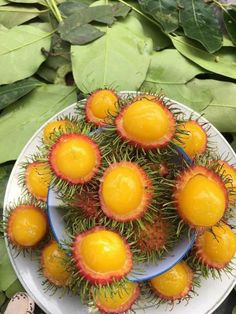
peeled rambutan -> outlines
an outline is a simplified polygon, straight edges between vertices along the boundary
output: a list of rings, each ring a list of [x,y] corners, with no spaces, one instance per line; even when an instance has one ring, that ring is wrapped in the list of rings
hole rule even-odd
[[[12,244],[22,248],[31,248],[36,246],[45,236],[48,228],[47,217],[43,210],[39,207],[32,205],[24,205],[22,204],[12,209],[9,215],[7,222],[7,234],[9,239]]]
[[[148,99],[146,96],[137,100],[131,102],[121,110],[115,120],[116,129],[120,137],[129,142],[129,143],[141,148],[148,149],[158,148],[166,146],[171,141],[174,136],[176,128],[175,127],[175,119],[173,114],[167,107],[161,98]]]
[[[166,272],[150,280],[150,284],[154,292],[160,299],[173,301],[176,300],[180,300],[186,297],[192,289],[193,273],[192,269],[185,263],[187,262],[182,261],[176,265]]]
[[[43,130],[43,141],[46,143],[50,143],[50,140],[53,140],[54,134],[60,131],[65,132],[67,131],[67,129],[75,127],[75,123],[69,120],[58,120],[56,121],[52,121],[47,124]]]
[[[116,288],[111,294],[106,287],[101,288],[98,293],[95,297],[95,304],[100,311],[101,313],[108,314],[115,314],[124,313],[129,310],[130,310],[132,306],[138,298],[140,294],[140,289],[138,284],[133,282],[127,282],[122,285],[121,286]]]
[[[143,253],[144,252],[157,251],[162,249],[166,244],[168,239],[170,226],[169,225],[164,219],[158,218],[152,223],[145,222],[144,224],[144,228],[146,229],[141,229],[141,230],[138,237],[137,244],[137,245]]]
[[[72,252],[77,268],[82,276],[91,283],[104,285],[121,279],[129,273],[132,268],[132,255],[129,246],[123,238],[117,233],[101,227],[95,227],[87,231],[79,234],[75,237],[72,246]]]
[[[180,134],[178,140],[173,141],[179,146],[182,147],[189,157],[194,158],[197,154],[202,154],[206,151],[207,145],[208,140],[206,132],[203,128],[198,122],[193,120],[189,120],[179,125],[179,130],[181,130],[187,133],[187,134],[184,133]]]
[[[120,162],[111,164],[106,170],[101,178],[100,189],[99,193],[102,211],[109,217],[118,221],[131,221],[140,218],[148,208],[152,195],[152,182],[142,168],[133,162]]]
[[[99,89],[101,90],[97,90],[90,95],[87,99],[86,105],[85,106],[86,116],[86,120],[95,124],[95,125],[100,126],[104,125],[110,122],[109,119],[110,119],[109,115],[110,115],[114,116],[117,112],[118,110],[117,105],[118,101],[118,97],[114,91],[110,89]]]
[[[174,197],[178,213],[183,220],[193,228],[203,228],[212,226],[219,222],[223,216],[228,205],[228,195],[227,190],[221,178],[215,173],[206,167],[202,166],[193,166],[180,173],[176,180],[176,185],[174,191]]]
[[[63,287],[67,286],[70,280],[70,276],[71,276],[70,272],[67,270],[65,261],[67,257],[64,251],[61,249],[56,241],[52,241],[49,243],[42,249],[41,254],[41,261],[42,271],[45,278],[51,283],[58,287]]]
[[[195,244],[195,253],[201,263],[211,268],[222,269],[229,264],[233,257],[236,252],[236,235],[230,227],[230,226],[225,223],[221,222],[217,225],[213,226],[211,230],[207,230],[200,234],[197,238]]]
[[[46,201],[48,192],[48,190],[51,180],[51,171],[47,163],[38,161],[33,161],[35,162],[30,163],[26,166],[25,173],[25,184],[27,189],[36,199]]]
[[[55,143],[51,148],[49,154],[49,162],[52,170],[57,177],[67,182],[74,184],[82,184],[87,182],[91,180],[97,172],[100,165],[101,157],[99,149],[97,144],[91,139],[87,135],[74,133],[69,134],[64,134],[59,137]]]

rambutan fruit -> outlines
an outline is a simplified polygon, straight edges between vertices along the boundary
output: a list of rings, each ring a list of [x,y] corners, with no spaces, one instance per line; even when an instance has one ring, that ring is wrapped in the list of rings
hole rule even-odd
[[[115,162],[108,167],[101,178],[100,189],[99,193],[102,211],[111,219],[119,221],[131,221],[140,218],[148,208],[152,195],[152,183],[145,171],[138,165],[132,162],[122,161],[124,162]]]
[[[176,265],[166,272],[150,280],[150,284],[153,291],[159,298],[163,300],[167,300],[171,301],[185,299],[183,298],[187,297],[192,288],[193,277],[193,273],[192,269],[188,266],[186,262],[182,261]]]
[[[163,249],[166,245],[170,234],[170,224],[163,219],[161,218],[156,218],[153,223],[151,223],[145,222],[144,225],[139,234],[137,242],[137,246],[141,251],[142,252],[159,251]]]
[[[175,140],[174,143],[183,148],[186,153],[187,153],[189,157],[194,158],[197,154],[202,154],[206,151],[207,145],[208,140],[206,132],[200,124],[196,121],[192,120],[188,120],[188,121],[182,123],[178,126],[179,130],[185,131],[179,134],[178,139]]]
[[[129,246],[123,238],[117,233],[102,227],[95,227],[87,231],[78,234],[75,238],[72,245],[72,253],[79,273],[88,281],[95,284],[105,285],[114,281],[120,280],[128,274],[132,268],[133,263],[132,260],[132,255]]]
[[[48,192],[48,190],[51,180],[51,171],[46,162],[35,161],[31,163],[28,163],[26,167],[25,166],[24,180],[24,184],[29,192],[38,200],[46,201]]]
[[[69,204],[78,210],[82,212],[83,216],[86,218],[95,218],[98,216],[99,210],[99,201],[98,194],[94,191],[82,191],[82,193],[76,193],[74,196],[73,200],[71,200],[70,199]]]
[[[118,101],[118,97],[114,91],[110,89],[99,89],[92,93],[87,99],[85,106],[86,120],[96,125],[97,126],[101,126],[111,122],[110,119],[110,115],[113,116],[117,114],[118,109],[117,105]]]
[[[197,259],[198,257],[199,262],[209,267],[209,268],[222,269],[228,265],[234,256],[236,252],[236,235],[230,227],[230,226],[223,222],[221,222],[217,225],[213,226],[211,230],[207,230],[200,234],[198,236],[195,243],[195,252]]]
[[[185,222],[194,228],[202,228],[211,227],[221,220],[228,206],[228,193],[223,181],[218,175],[206,167],[197,165],[188,168],[188,169],[180,173],[176,179],[176,184],[174,190],[174,199],[176,204],[177,212],[183,220]]]
[[[140,289],[138,284],[133,282],[127,282],[122,285],[121,286],[116,288],[112,293],[108,291],[106,287],[102,287],[94,297],[94,301],[96,306],[100,311],[101,313],[106,314],[115,314],[124,313],[132,308],[132,306],[139,297],[140,295]]]
[[[166,106],[162,98],[148,99],[145,95],[145,97],[132,101],[122,109],[116,118],[115,121],[116,130],[121,138],[133,145],[145,149],[151,149],[163,147],[169,144],[174,136],[176,130],[175,123],[175,119],[173,114]]]
[[[66,261],[67,257],[65,252],[61,249],[56,241],[52,240],[42,249],[41,254],[41,263],[42,271],[44,276],[49,282],[58,287],[66,287],[69,283],[71,274],[70,273],[67,269],[66,265]]]
[[[70,129],[75,127],[75,123],[74,122],[69,120],[70,119],[64,119],[62,120],[52,121],[47,124],[43,130],[43,142],[49,144],[51,140],[53,140],[55,133],[57,133],[60,131],[64,133],[66,133],[67,129]]]
[[[97,144],[88,136],[84,134],[71,133],[61,135],[51,147],[49,153],[49,160],[50,166],[53,172],[58,178],[63,180],[72,184],[82,184],[86,183],[92,179],[97,172],[100,165],[101,157],[99,149]]]
[[[16,246],[20,248],[31,248],[37,246],[40,241],[45,237],[48,229],[47,217],[42,208],[33,205],[27,204],[20,204],[10,211],[7,221],[7,235],[11,243]]]
[[[230,181],[226,183],[226,187],[230,190],[229,196],[229,200],[235,202],[236,202],[236,168],[228,163],[228,162],[221,160],[217,160],[217,163],[221,166],[221,170],[220,172],[224,175],[230,176],[229,177]]]

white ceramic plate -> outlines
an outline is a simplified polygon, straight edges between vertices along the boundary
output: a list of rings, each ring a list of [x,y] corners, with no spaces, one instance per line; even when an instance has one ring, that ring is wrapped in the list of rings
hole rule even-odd
[[[53,295],[48,292],[45,292],[42,283],[43,278],[38,275],[38,263],[29,258],[19,254],[15,259],[13,250],[8,246],[8,252],[13,266],[19,279],[27,292],[46,313],[51,314],[81,314],[90,313],[90,309],[80,303],[80,296],[70,296],[66,295],[60,298],[60,291]],[[235,277],[222,275],[222,279],[218,280],[208,279],[209,280],[202,279],[200,288],[196,290],[198,294],[189,301],[188,305],[184,302],[175,305],[171,313],[176,314],[208,314],[213,312],[223,301],[231,291],[235,284]],[[18,185],[18,174],[20,170],[20,163],[25,160],[25,157],[35,152],[37,148],[41,143],[40,139],[42,135],[42,131],[47,122],[36,132],[26,145],[19,157],[13,169],[7,186],[4,203],[4,211],[6,211],[7,204],[18,199],[21,195],[21,189]],[[212,126],[209,133],[218,147],[220,154],[231,157],[231,162],[236,164],[236,157],[232,149],[220,133]],[[137,314],[146,313],[146,314],[165,313],[169,313],[170,307],[165,305],[161,306],[157,309],[146,305],[144,309],[137,309]],[[63,114],[74,114],[75,103],[50,119],[49,121],[54,120],[59,116]],[[185,112],[187,117],[194,113],[189,108],[179,103],[175,105]],[[199,121],[207,122],[202,116]],[[194,118],[199,117],[198,113],[193,115]]]

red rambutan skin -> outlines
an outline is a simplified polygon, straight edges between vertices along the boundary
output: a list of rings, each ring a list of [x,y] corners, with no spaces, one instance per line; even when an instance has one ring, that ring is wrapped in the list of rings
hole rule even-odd
[[[184,171],[179,174],[176,178],[176,182],[175,186],[173,190],[173,197],[175,201],[177,211],[182,220],[186,223],[192,228],[202,231],[207,229],[210,227],[205,227],[196,225],[192,223],[184,216],[182,214],[179,208],[178,201],[178,193],[182,188],[182,187],[186,185],[190,178],[197,174],[202,174],[209,178],[211,178],[219,184],[224,194],[225,198],[225,210],[227,209],[228,205],[228,192],[224,183],[220,177],[220,176],[211,170],[203,166],[197,166],[193,165]]]
[[[103,174],[102,178],[100,180],[101,183],[99,189],[99,194],[101,207],[103,212],[110,218],[117,221],[124,222],[132,221],[141,218],[145,213],[147,211],[152,199],[153,191],[153,186],[151,181],[145,171],[140,167],[136,164],[132,162],[128,162],[124,161],[125,162],[114,163],[107,168]],[[127,166],[132,168],[139,172],[143,181],[143,186],[145,191],[145,195],[141,203],[137,209],[131,214],[118,215],[114,213],[112,213],[105,203],[102,194],[103,182],[105,178],[110,172],[113,169],[117,166],[123,166]]]
[[[82,276],[87,280],[92,283],[95,284],[105,285],[112,282],[119,280],[120,280],[126,276],[131,270],[133,266],[132,257],[132,255],[129,244],[122,238],[123,243],[124,242],[126,249],[127,258],[123,270],[120,271],[120,273],[117,271],[112,271],[108,273],[98,273],[88,268],[85,264],[82,257],[80,255],[78,251],[78,248],[80,244],[82,239],[91,233],[98,231],[109,230],[104,227],[95,227],[87,231],[81,233],[76,236],[73,242],[72,247],[72,252],[77,268]],[[120,236],[119,234],[113,231],[111,231],[119,235]]]
[[[99,214],[99,201],[96,192],[84,192],[80,194],[76,194],[74,199],[71,203],[71,205],[77,207],[82,210],[83,215],[87,218],[96,218]]]
[[[152,143],[148,143],[148,144],[136,141],[136,140],[129,137],[126,133],[124,128],[123,127],[123,118],[124,114],[131,105],[135,102],[133,99],[127,106],[122,109],[118,115],[115,120],[115,124],[117,132],[119,136],[130,144],[139,148],[146,149],[144,150],[149,150],[157,148],[161,148],[166,146],[170,143],[174,136],[176,131],[175,123],[175,119],[173,114],[165,105],[163,100],[161,99],[155,99],[150,100],[155,103],[163,109],[166,113],[169,119],[171,125],[170,128],[169,133],[165,138],[165,139]],[[135,100],[139,100],[141,99],[139,99]]]
[[[14,218],[15,215],[17,215],[17,212],[23,209],[27,209],[28,207],[32,207],[39,212],[44,216],[46,221],[48,221],[46,213],[40,208],[33,205],[23,204],[18,206],[13,210],[8,219],[7,228],[7,235],[9,239],[10,242],[14,245],[19,246],[17,247],[22,247],[19,243],[15,241],[12,232],[12,228],[11,223]],[[26,248],[32,249],[38,246],[38,245],[43,239],[40,239],[35,245],[31,246],[27,246]],[[47,224],[47,230],[46,230],[44,238],[45,238],[46,235],[48,231],[48,222]]]
[[[137,284],[136,288],[132,296],[129,301],[122,305],[118,308],[114,309],[109,309],[107,308],[98,301],[97,300],[96,305],[101,312],[101,313],[106,314],[119,314],[124,313],[129,310],[139,297],[141,292],[140,289],[139,285]]]
[[[105,89],[98,89],[90,95],[87,99],[85,107],[85,117],[87,122],[90,122],[99,127],[107,125],[107,123],[103,121],[104,120],[98,118],[94,116],[91,110],[91,105],[96,94]],[[116,93],[112,90],[110,89],[106,90],[108,91],[116,97],[118,102],[118,97]]]
[[[192,289],[193,276],[193,272],[191,268],[186,264],[185,263],[185,267],[188,273],[189,279],[189,285],[185,287],[187,288],[179,295],[173,296],[167,296],[163,294],[158,291],[151,285],[152,290],[160,299],[168,301],[173,301],[180,300],[186,297]]]
[[[97,144],[91,139],[87,136],[83,134],[80,134],[73,133],[69,134],[64,134],[61,136],[59,138],[53,145],[50,150],[49,155],[49,163],[52,170],[56,175],[59,178],[72,184],[84,184],[90,181],[97,173],[101,163],[101,155]],[[55,154],[56,149],[64,140],[71,139],[82,139],[88,142],[94,149],[96,153],[96,164],[92,173],[86,177],[84,178],[73,179],[65,177],[56,166],[55,163]]]
[[[145,223],[144,225],[146,229],[141,231],[137,242],[137,246],[143,251],[146,252],[155,250],[156,251],[160,250],[166,243],[169,233],[168,229],[169,225],[162,219],[156,219],[153,223],[153,224],[149,223]]]

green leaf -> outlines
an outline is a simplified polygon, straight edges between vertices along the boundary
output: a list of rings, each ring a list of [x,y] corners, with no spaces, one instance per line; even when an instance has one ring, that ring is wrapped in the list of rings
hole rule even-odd
[[[17,3],[21,4],[21,3],[25,4],[29,4],[38,3],[42,5],[45,5],[46,7],[45,2],[44,0],[8,0],[8,1],[13,3]]]
[[[180,102],[190,107],[200,113],[204,113],[204,116],[222,132],[234,132],[236,129],[236,122],[235,118],[236,112],[236,105],[235,101],[236,97],[236,84],[232,83],[214,80],[204,80],[194,79],[186,84],[157,84],[145,82],[142,87],[142,90],[159,92],[161,91],[172,99]]]
[[[166,84],[183,84],[194,78],[198,74],[206,72],[204,69],[198,66],[184,57],[175,49],[165,49],[165,50],[158,52],[153,53],[151,60],[150,66],[145,80],[146,82]]]
[[[22,25],[0,33],[0,40],[1,44],[0,49],[0,70],[1,68],[0,84],[8,84],[25,78],[30,76],[35,73],[40,65],[45,59],[41,51],[42,47],[49,51],[51,42],[51,33],[44,32],[38,28],[26,25]]]
[[[1,137],[0,146],[0,163],[10,160],[16,159],[24,146],[37,129],[54,114],[76,101],[76,91],[75,87],[69,87],[61,85],[45,85],[36,88],[30,93],[5,109],[0,117],[0,139]]]
[[[236,153],[236,133],[231,133],[233,137],[233,142],[230,143],[232,144],[230,144]],[[234,288],[235,292],[236,290],[236,285]]]
[[[150,55],[152,51],[152,41],[138,31],[134,32],[129,26],[129,22],[135,19],[141,29],[142,29],[141,25],[135,18],[130,16],[126,19],[126,23],[118,22],[114,24],[112,28],[101,28],[106,34],[102,37],[88,45],[84,46],[71,46],[72,67],[73,75],[76,83],[79,89],[84,92],[88,92],[103,87],[112,87],[118,90],[137,90],[145,79],[150,60]]]
[[[181,26],[183,27],[185,35],[190,38],[194,39],[200,42],[208,51],[212,53],[218,50],[222,47],[222,34],[219,22],[217,18],[213,13],[212,7],[208,4],[203,1],[195,0],[180,0],[180,9],[179,14]]]
[[[3,208],[3,203],[5,192],[5,191],[9,177],[9,176],[14,165],[14,163],[7,163],[9,164],[1,165],[0,166],[0,208]]]
[[[0,284],[0,291],[6,291],[10,286],[17,278],[15,273],[12,267],[8,254],[6,250],[5,241],[2,239],[0,239],[1,258],[0,259],[0,279],[1,277]]]
[[[53,32],[53,28],[51,23],[43,22],[35,22],[31,23],[27,24],[27,25],[41,29],[43,31],[48,32],[50,32],[48,33]]]
[[[0,291],[0,307],[3,305],[6,299],[6,296],[4,292]]]
[[[16,279],[8,288],[6,291],[6,296],[9,298],[13,297],[16,293],[20,292],[25,291],[23,287],[18,279]]]
[[[91,42],[99,38],[105,34],[101,31],[97,28],[89,24],[85,24],[77,26],[78,25],[74,25],[70,27],[69,28],[65,21],[65,24],[59,28],[59,30],[62,39],[67,41],[75,45],[83,45]],[[70,16],[74,18],[74,15]]]
[[[8,1],[4,0],[0,0],[0,6],[7,5],[8,3]]]
[[[233,309],[232,314],[236,314],[236,305]]]
[[[235,47],[233,43],[228,37],[224,36],[223,39],[223,46],[226,47]]]
[[[127,6],[121,3],[117,3],[112,6],[112,10],[113,16],[118,17],[126,17],[130,11],[131,9]]]
[[[31,78],[13,83],[8,85],[0,86],[0,110],[4,109],[6,107],[28,93],[36,87],[42,85],[42,83],[37,80],[33,78]]]
[[[153,17],[160,25],[165,32],[169,33],[174,31],[178,28],[179,24],[179,17],[177,5],[177,1],[175,0],[138,0],[139,3],[142,9],[145,13],[147,13]]]
[[[226,10],[228,11],[224,11],[224,16],[223,14],[224,20],[224,24],[227,30],[229,36],[234,44],[236,44],[236,10]]]
[[[60,10],[64,16],[68,16],[71,15],[84,8],[87,8],[88,6],[89,5],[79,2],[65,2],[61,4],[60,3],[59,8]]]
[[[34,18],[38,16],[41,12],[40,10],[34,7],[27,7],[21,6],[21,7],[10,5],[6,5],[8,6],[4,6],[0,7],[0,24],[1,24],[8,28],[12,28],[13,27],[21,24]]]
[[[196,43],[182,36],[174,36],[170,35],[173,43],[176,49],[182,54],[186,57],[199,65],[204,68],[212,72],[232,78],[236,79],[236,49],[229,47],[225,47],[221,49],[221,50],[214,54],[209,53],[203,49]]]
[[[167,35],[166,36],[157,25],[155,25],[144,17],[134,11],[133,10],[130,14],[135,17],[140,21],[143,28],[143,31],[146,36],[147,37],[151,38],[153,42],[153,49],[159,51],[157,50],[162,50],[172,45],[171,41]]]

